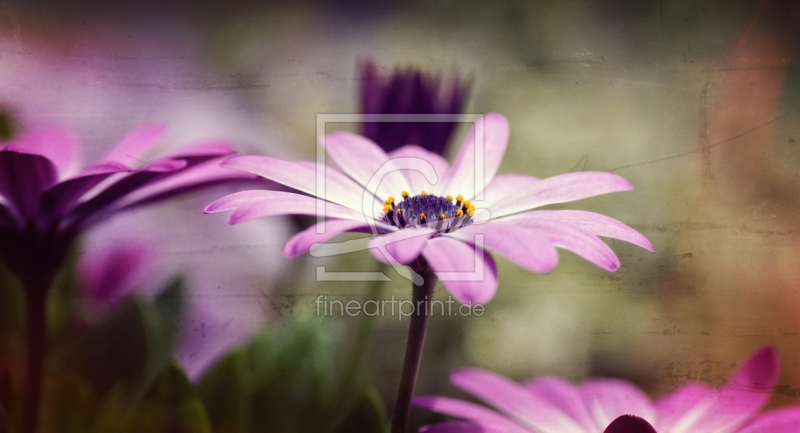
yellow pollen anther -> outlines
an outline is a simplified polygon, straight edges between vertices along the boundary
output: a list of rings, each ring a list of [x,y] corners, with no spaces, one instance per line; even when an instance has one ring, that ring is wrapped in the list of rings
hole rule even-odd
[[[455,213],[456,216],[459,217],[463,216],[464,214],[464,213],[461,209],[457,209]]]
[[[439,216],[440,221],[441,220],[445,220],[446,219],[446,215],[443,213],[442,212]]]
[[[397,209],[396,212],[397,215],[400,216],[402,215],[402,209]]]
[[[453,198],[451,195],[446,195],[446,197],[445,197],[447,200],[452,202]]]
[[[411,195],[406,191],[402,191],[401,195],[402,195],[403,198],[407,198]]]
[[[471,202],[469,200],[465,200],[462,204],[464,204],[462,205],[468,208],[472,206]]]
[[[392,196],[389,196],[386,200],[387,203],[393,203],[395,200],[396,199]]]
[[[383,208],[384,213],[390,213],[393,211],[393,207],[389,204],[386,204]]]
[[[464,200],[463,195],[459,194],[460,195],[457,195],[456,199],[457,203],[462,203]]]
[[[423,221],[427,218],[426,217],[425,213],[420,213],[419,218],[420,221]]]
[[[420,192],[420,195],[423,196],[427,196],[428,194],[427,192],[423,190],[423,191]]]

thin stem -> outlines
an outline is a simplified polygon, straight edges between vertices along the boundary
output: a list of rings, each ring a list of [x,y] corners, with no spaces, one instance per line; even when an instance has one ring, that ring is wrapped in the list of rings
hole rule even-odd
[[[26,285],[27,311],[27,366],[26,391],[22,429],[22,433],[36,433],[38,425],[43,384],[45,350],[46,342],[46,305],[48,286],[34,285]]]
[[[422,356],[427,329],[431,313],[432,298],[437,279],[435,275],[421,257],[419,265],[415,270],[423,277],[423,286],[412,286],[412,300],[415,311],[411,318],[403,368],[391,428],[391,433],[405,433],[407,428],[411,404],[418,372]]]

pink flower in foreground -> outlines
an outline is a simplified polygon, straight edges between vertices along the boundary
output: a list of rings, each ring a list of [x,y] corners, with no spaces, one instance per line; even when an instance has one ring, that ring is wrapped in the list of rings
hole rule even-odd
[[[112,148],[98,161],[87,166],[81,165],[78,142],[68,133],[54,129],[39,129],[24,133],[0,148],[0,255],[11,270],[29,287],[46,290],[75,238],[88,227],[116,213],[169,198],[175,195],[241,176],[241,173],[219,167],[218,158],[231,154],[232,150],[225,142],[209,141],[147,163],[141,161],[165,131],[161,126],[146,126],[134,131]]]
[[[422,397],[415,399],[414,405],[468,420],[443,423],[425,428],[426,433],[462,432],[559,433],[601,433],[616,417],[631,414],[646,420],[660,433],[786,433],[800,431],[800,407],[775,410],[756,416],[770,398],[778,376],[778,359],[774,349],[767,347],[759,350],[717,390],[700,383],[690,383],[653,402],[640,390],[628,382],[612,379],[591,379],[578,386],[555,377],[543,377],[519,384],[492,372],[472,368],[456,371],[451,376],[451,383],[493,406],[499,413],[476,404],[444,397]]]
[[[607,193],[633,190],[631,184],[617,175],[599,172],[575,172],[542,179],[519,175],[495,175],[505,152],[509,134],[508,122],[501,114],[488,114],[474,126],[451,167],[441,156],[411,144],[387,154],[371,140],[351,133],[339,132],[322,137],[322,145],[341,171],[331,166],[324,167],[327,195],[317,193],[317,167],[312,162],[292,162],[261,156],[239,156],[224,161],[224,166],[259,175],[297,190],[304,194],[274,191],[244,191],[221,198],[206,207],[206,213],[232,211],[228,221],[235,224],[266,216],[289,214],[316,215],[319,204],[324,206],[328,220],[297,234],[284,246],[285,255],[293,257],[306,253],[315,245],[344,232],[374,232],[368,246],[377,260],[393,264],[410,264],[422,257],[455,298],[462,302],[486,303],[493,297],[498,283],[495,262],[490,254],[484,254],[481,244],[533,272],[542,273],[552,271],[558,264],[557,247],[568,249],[607,271],[616,271],[620,265],[617,255],[598,236],[620,239],[653,251],[651,244],[644,236],[617,220],[593,212],[566,210],[529,210],[549,204],[568,202]],[[485,189],[476,182],[476,136],[483,139],[485,147],[482,164]],[[480,278],[463,278],[464,273],[474,274],[477,268],[484,273]],[[481,202],[471,203],[479,195],[486,197]]]

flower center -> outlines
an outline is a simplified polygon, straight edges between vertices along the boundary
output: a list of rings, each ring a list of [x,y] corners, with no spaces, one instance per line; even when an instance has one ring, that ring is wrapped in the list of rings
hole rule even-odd
[[[429,194],[423,190],[419,195],[411,196],[408,192],[402,191],[402,201],[395,203],[395,198],[390,196],[384,203],[383,213],[384,213],[382,221],[402,229],[410,227],[429,227],[441,232],[447,233],[470,224],[476,208],[468,200],[464,200],[462,195],[458,195],[454,200],[452,196],[448,195],[444,197]]]

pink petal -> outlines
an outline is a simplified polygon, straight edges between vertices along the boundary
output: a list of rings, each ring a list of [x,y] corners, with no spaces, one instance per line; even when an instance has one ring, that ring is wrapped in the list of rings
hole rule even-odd
[[[312,197],[286,192],[263,190],[252,190],[232,194],[217,200],[206,207],[204,211],[208,213],[214,213],[232,210],[229,220],[230,224],[235,224],[263,217],[279,215],[299,214],[317,216],[317,203],[325,203],[325,216],[329,218],[337,218],[348,219],[365,222],[365,216],[352,210],[336,204],[322,201]]]
[[[484,201],[475,202],[476,207],[491,209],[494,213],[494,210],[499,205],[506,202],[515,202],[529,193],[537,183],[541,182],[541,179],[531,176],[515,174],[499,174],[493,178],[484,191]]]
[[[776,351],[770,347],[766,347],[759,350],[747,360],[741,368],[729,378],[727,382],[720,390],[716,400],[704,413],[701,419],[689,431],[734,431],[755,416],[758,412],[770,399],[778,376],[778,359]]]
[[[136,167],[141,165],[145,156],[164,135],[166,128],[162,125],[151,124],[141,126],[130,132],[115,145],[99,160],[101,164],[111,162],[123,165],[129,167]]]
[[[742,429],[737,431],[737,433],[795,433],[800,431],[800,408],[796,407],[786,408],[770,411],[760,416],[754,421]]]
[[[583,433],[584,429],[567,415],[548,402],[531,393],[524,387],[498,374],[480,369],[469,368],[459,370],[451,374],[451,382],[456,386],[508,414],[513,418],[537,432],[546,433]]]
[[[121,207],[128,209],[149,204],[171,198],[177,195],[235,180],[244,181],[250,179],[258,179],[255,175],[226,168],[219,165],[220,160],[216,159],[191,167],[164,180],[144,187],[131,193],[125,198],[124,203]]]
[[[595,430],[596,426],[594,419],[589,410],[583,403],[579,386],[554,376],[544,376],[524,383],[527,389],[535,396],[543,400],[548,402],[574,420],[579,424],[587,431],[591,431]]]
[[[384,199],[389,196],[399,196],[401,192],[410,190],[407,180],[401,171],[393,163],[386,164],[389,160],[388,155],[377,145],[365,137],[345,132],[337,132],[323,137],[319,140],[328,154],[342,170],[360,184],[368,189],[380,198]],[[385,175],[376,177],[380,170],[384,170]]]
[[[183,156],[179,159],[161,159],[147,164],[107,186],[94,196],[74,207],[66,217],[66,221],[76,227],[80,226],[85,227],[95,223],[107,217],[124,206],[124,201],[132,193],[165,181],[184,170],[200,165],[214,159],[217,155],[211,154],[205,154],[201,153]],[[103,166],[118,167],[122,165],[115,163],[102,163]],[[97,166],[90,171],[95,171]]]
[[[42,195],[41,202],[41,213],[46,221],[51,222],[61,217],[69,211],[78,201],[81,197],[103,181],[119,171],[114,171],[115,167],[105,164],[106,170],[102,172],[101,167],[97,166],[90,174],[85,174],[68,179],[52,186]],[[128,169],[122,166],[122,172]]]
[[[167,158],[176,159],[198,157],[217,157],[230,155],[236,152],[227,140],[212,139],[212,140],[201,141],[184,147],[162,156],[162,158]]]
[[[510,431],[524,433],[529,433],[529,431],[505,417],[483,406],[459,400],[443,397],[420,397],[414,399],[413,404],[414,406],[449,415],[484,424],[491,424],[507,429],[504,431]]]
[[[562,222],[553,220],[519,219],[506,224],[537,232],[546,236],[554,245],[568,250],[580,256],[604,270],[612,272],[618,270],[620,265],[619,260],[611,248],[596,236],[589,232]]]
[[[629,383],[621,380],[611,379],[593,379],[588,381],[581,386],[581,392],[584,404],[589,410],[594,418],[598,429],[604,429],[613,421],[620,416],[630,414],[643,418],[651,424],[655,424],[656,412],[648,397],[641,390]]]
[[[264,195],[268,191],[260,190],[247,190],[227,195],[214,201],[204,208],[204,213],[208,214],[231,211],[242,205],[257,201],[264,197]]]
[[[453,232],[448,235],[470,243],[475,243],[478,235],[484,235],[485,247],[497,252],[520,266],[537,273],[546,273],[551,271],[557,266],[559,258],[558,253],[547,233],[537,230],[528,230],[519,226],[506,223],[488,222],[484,224],[474,224]]]
[[[182,169],[186,167],[188,163],[184,160],[166,159],[161,159],[146,164],[139,169],[139,171],[152,172],[169,172],[176,171]]]
[[[288,257],[293,258],[304,254],[308,252],[314,244],[325,242],[340,234],[347,232],[355,232],[370,233],[370,229],[369,225],[363,222],[350,220],[329,220],[324,222],[325,233],[318,233],[319,224],[310,227],[294,235],[286,244],[284,248],[284,254]]]
[[[114,173],[130,171],[134,171],[135,170],[123,164],[116,162],[102,162],[94,165],[84,170],[78,175],[71,178],[68,180],[76,179],[82,177],[90,176],[98,174],[110,174]]]
[[[441,236],[429,240],[422,252],[424,257],[442,283],[458,302],[465,303],[479,304],[489,302],[497,290],[498,282],[496,265],[491,255],[483,249],[477,247],[447,236]]]
[[[484,190],[485,186],[490,184],[498,169],[505,153],[509,136],[509,126],[505,117],[496,113],[489,113],[484,116],[482,120],[477,121],[467,136],[445,180],[436,191],[441,195],[450,194],[454,196],[461,194],[466,198],[471,199]],[[482,155],[475,154],[482,150]]]
[[[655,406],[657,413],[657,426],[660,431],[672,431],[676,433],[685,432],[692,429],[697,423],[716,402],[718,395],[717,391],[699,383],[689,383],[670,394],[657,400]]]
[[[53,128],[43,128],[24,132],[13,141],[6,149],[29,154],[35,154],[43,156],[50,160],[58,170],[59,176],[62,179],[72,175],[79,163],[78,142],[74,135],[66,131]]]
[[[730,397],[741,402],[747,400],[748,404],[741,408],[748,407],[757,410],[771,398],[772,391],[778,379],[779,363],[777,351],[772,347],[763,347],[755,352],[736,373],[731,376],[720,392],[723,397]]]
[[[423,160],[431,165],[436,175],[437,184],[443,181],[446,174],[449,168],[447,161],[441,155],[428,151],[421,147],[414,145],[406,145],[389,153],[389,158],[414,158]],[[405,167],[403,172],[411,188],[410,193],[417,194],[424,190],[431,191],[435,190],[435,184],[431,184],[423,173],[410,167]],[[417,168],[417,165],[412,166]]]
[[[611,238],[625,241],[643,248],[651,252],[655,252],[649,240],[640,233],[616,219],[600,214],[592,212],[577,210],[537,210],[535,211],[519,214],[506,220],[510,223],[523,219],[556,221],[576,227],[598,236]]]
[[[600,172],[576,172],[563,174],[544,179],[529,186],[527,193],[523,194],[515,194],[512,188],[506,190],[506,198],[497,200],[496,204],[491,208],[493,219],[550,204],[563,203],[609,193],[633,190],[633,186],[622,177],[610,173]]]
[[[375,258],[385,264],[394,264],[393,260],[402,264],[408,264],[417,259],[435,230],[428,228],[407,228],[402,230],[398,230],[391,233],[373,237],[369,242],[370,251]],[[386,252],[392,257],[386,257],[382,248],[386,248]]]
[[[223,166],[255,174],[289,187],[320,198],[321,194],[317,194],[317,178],[316,167],[314,163],[306,164],[301,164],[263,156],[239,156],[230,158],[223,162]],[[325,183],[325,199],[358,211],[362,211],[365,189],[333,168],[325,167],[326,178]]]
[[[25,153],[7,150],[0,150],[0,194],[8,201],[9,209],[15,213],[15,217],[31,218],[37,216],[41,195],[57,181],[57,169],[49,159],[42,155]]]

